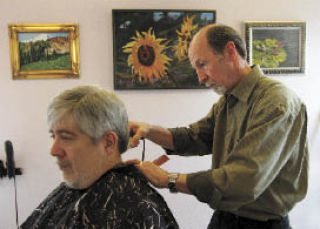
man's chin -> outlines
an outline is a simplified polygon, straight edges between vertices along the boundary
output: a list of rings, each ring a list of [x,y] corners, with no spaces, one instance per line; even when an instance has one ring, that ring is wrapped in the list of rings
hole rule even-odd
[[[214,88],[213,87],[214,92],[220,95],[226,94],[225,93],[225,91],[223,90],[218,89]]]
[[[71,188],[78,189],[77,186],[78,188],[77,182],[76,182],[74,177],[72,175],[65,172],[62,172],[63,179],[67,186]]]
[[[221,95],[225,94],[226,90],[224,87],[220,86],[218,86],[214,83],[207,83],[205,84],[207,88],[209,88],[213,89],[214,92],[220,95]]]
[[[218,87],[212,86],[211,87],[215,93],[219,94],[220,95],[224,95],[226,93],[226,89],[222,87]]]
[[[64,178],[64,181],[66,185],[70,188],[75,189],[83,189],[85,188],[80,186],[82,185],[78,184],[80,183],[73,180],[67,179]]]
[[[209,82],[205,83],[205,86],[208,88],[213,88],[214,87],[214,83],[210,83]]]
[[[79,178],[78,176],[72,176],[64,174],[63,175],[63,179],[65,183],[69,188],[81,190],[79,189],[85,189],[92,185],[92,182],[87,178],[83,177]]]

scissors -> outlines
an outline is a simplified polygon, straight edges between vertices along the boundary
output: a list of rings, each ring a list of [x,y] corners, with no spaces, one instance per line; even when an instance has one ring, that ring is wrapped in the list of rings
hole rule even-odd
[[[144,161],[145,159],[145,138],[143,137],[139,139],[142,140],[143,144],[142,155],[141,161]],[[130,131],[130,137],[133,137],[135,133],[132,131]]]
[[[153,161],[153,163],[159,166],[165,163],[169,160],[169,157],[167,155],[163,155],[157,158],[157,159]],[[145,159],[145,138],[143,137],[139,140],[142,140],[143,144],[142,153],[141,161],[143,162]],[[135,134],[132,132],[130,132],[130,135],[131,137]]]
[[[145,159],[145,138],[141,138],[141,139],[143,143],[142,156],[141,161],[144,161]]]

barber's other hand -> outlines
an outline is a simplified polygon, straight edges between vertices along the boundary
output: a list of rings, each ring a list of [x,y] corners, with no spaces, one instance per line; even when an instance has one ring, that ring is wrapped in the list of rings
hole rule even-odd
[[[129,131],[134,135],[130,138],[129,143],[129,147],[133,148],[139,145],[139,140],[146,137],[150,128],[150,125],[146,123],[141,122],[137,122],[131,121],[129,123]]]
[[[149,161],[147,161],[143,162],[137,159],[132,159],[134,160],[129,160],[124,163],[129,164],[134,164],[139,171],[145,175],[145,176],[155,187],[160,188],[166,188],[168,185],[168,175],[169,173],[165,170],[161,168],[153,163]]]

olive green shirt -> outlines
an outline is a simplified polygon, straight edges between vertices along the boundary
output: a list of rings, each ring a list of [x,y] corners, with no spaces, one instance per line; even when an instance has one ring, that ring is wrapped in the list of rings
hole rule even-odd
[[[186,156],[212,154],[212,169],[187,175],[187,185],[192,194],[202,202],[208,203],[211,208],[230,212],[240,216],[261,220],[275,219],[285,215],[292,209],[294,205],[305,197],[307,191],[308,173],[307,120],[306,107],[296,95],[282,84],[263,75],[259,66],[255,66],[249,74],[234,88],[230,94],[222,96],[212,108],[207,116],[188,127],[169,129],[173,135],[175,152],[168,151],[168,154],[176,154]]]

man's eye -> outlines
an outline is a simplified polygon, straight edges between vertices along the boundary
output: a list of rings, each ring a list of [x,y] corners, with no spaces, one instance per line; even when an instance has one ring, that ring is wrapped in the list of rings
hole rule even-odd
[[[63,136],[63,134],[60,138],[63,140],[71,140],[74,139],[70,136]]]
[[[204,68],[206,64],[204,63],[206,62],[199,62],[198,65],[199,68]]]
[[[53,134],[49,136],[53,139],[57,138],[61,140],[67,141],[75,139],[73,137],[73,136],[58,135],[57,136]]]

